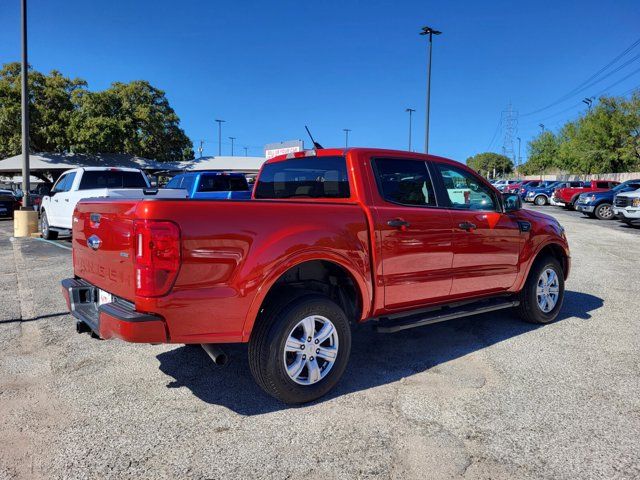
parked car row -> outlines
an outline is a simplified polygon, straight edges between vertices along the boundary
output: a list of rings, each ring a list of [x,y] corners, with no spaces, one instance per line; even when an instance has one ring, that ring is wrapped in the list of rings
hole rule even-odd
[[[531,181],[523,182],[517,186],[523,200],[539,206],[549,205],[558,206],[579,211],[588,217],[603,220],[611,220],[616,218],[630,225],[640,225],[640,179],[632,179],[622,183],[612,180],[598,179],[590,181]]]

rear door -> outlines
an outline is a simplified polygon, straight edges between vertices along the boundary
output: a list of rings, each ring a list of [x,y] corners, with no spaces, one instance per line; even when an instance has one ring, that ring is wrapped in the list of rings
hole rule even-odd
[[[60,186],[61,190],[53,197],[55,216],[55,220],[50,220],[50,225],[68,229],[71,229],[71,219],[75,203],[72,201],[73,195],[72,189],[76,179],[76,172],[71,172],[66,175],[64,181]]]
[[[451,218],[448,210],[438,205],[433,180],[424,160],[395,158],[374,158],[372,162],[377,188],[374,192],[374,221],[381,258],[385,308],[390,310],[417,306],[448,297],[451,287],[451,268],[453,259]]]
[[[449,164],[435,162],[434,167],[436,180],[448,202],[448,206],[453,225],[453,239],[452,296],[466,296],[508,290],[515,282],[519,266],[519,257],[522,239],[519,224],[513,216],[502,213],[501,202],[495,192],[476,175],[465,169]]]

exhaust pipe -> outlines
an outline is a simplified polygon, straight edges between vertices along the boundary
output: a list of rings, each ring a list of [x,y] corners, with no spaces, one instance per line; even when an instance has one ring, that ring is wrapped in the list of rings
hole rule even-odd
[[[220,349],[217,344],[201,344],[202,348],[208,355],[216,365],[220,366],[224,366],[228,361],[228,357],[225,352]]]

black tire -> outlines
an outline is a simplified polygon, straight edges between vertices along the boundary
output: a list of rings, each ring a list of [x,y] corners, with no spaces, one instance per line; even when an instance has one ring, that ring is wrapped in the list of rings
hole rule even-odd
[[[42,238],[48,240],[55,240],[58,236],[58,232],[50,230],[47,216],[45,211],[42,211],[40,222],[40,226]]]
[[[556,258],[550,256],[546,256],[536,260],[530,271],[524,287],[519,295],[520,304],[517,308],[519,316],[526,322],[540,324],[546,324],[555,320],[562,306],[564,295],[564,274],[563,269],[560,263]],[[536,291],[540,277],[546,269],[552,269],[557,276],[559,287],[558,298],[554,308],[545,313],[539,305]]]
[[[571,201],[565,206],[570,210],[575,210],[575,203],[577,202],[579,195],[579,194],[575,196],[571,199]]]
[[[275,302],[272,306],[267,308],[254,327],[249,344],[248,353],[251,372],[258,385],[268,394],[287,404],[297,404],[309,402],[322,397],[338,383],[347,365],[351,347],[351,330],[349,322],[343,310],[334,302],[325,296],[317,294],[308,294],[294,299],[288,302]],[[290,333],[299,322],[310,315],[320,315],[331,321],[337,334],[339,349],[333,365],[324,378],[310,385],[302,385],[294,381],[286,371],[285,358],[285,344]]]
[[[594,213],[595,217],[601,220],[611,220],[615,218],[613,211],[612,204],[604,202],[596,206]]]
[[[543,206],[547,204],[547,198],[543,195],[539,195],[534,198],[534,204],[538,206]]]
[[[595,219],[596,217],[597,216],[593,213],[589,212],[583,212],[584,215],[589,218]]]

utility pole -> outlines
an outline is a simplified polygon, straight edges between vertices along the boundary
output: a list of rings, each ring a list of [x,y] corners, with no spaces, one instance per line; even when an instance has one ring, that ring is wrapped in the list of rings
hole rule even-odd
[[[520,166],[522,162],[521,161],[521,138],[519,137],[517,137],[518,145],[518,159],[517,166]]]
[[[507,109],[502,112],[501,123],[504,127],[504,133],[502,151],[503,155],[509,157],[515,164],[516,158],[515,159],[514,139],[517,135],[518,125],[518,112],[513,110],[511,102],[509,103]]]
[[[415,109],[408,108],[407,107],[405,111],[409,113],[409,122],[408,143],[408,151],[411,151],[412,137],[412,113],[416,111]]]
[[[226,120],[217,119],[214,121],[218,123],[218,127],[219,133],[218,131],[219,142],[219,146],[218,155],[221,156],[221,150],[222,152],[221,145],[222,145],[221,138],[222,137],[221,133],[222,123],[226,122],[224,121]]]
[[[21,100],[22,154],[23,158],[22,173],[22,189],[23,193],[22,202],[22,209],[28,210],[31,204],[30,199],[30,170],[29,147],[30,143],[29,138],[29,112],[28,107],[29,103],[28,80],[27,36],[27,0],[21,0],[21,26],[22,48],[21,83]]]
[[[231,141],[231,156],[234,156],[234,142],[236,138],[237,137],[230,137],[232,136],[228,137]]]
[[[422,28],[420,35],[428,35],[429,39],[428,44],[428,60],[427,83],[426,106],[426,115],[425,138],[425,153],[429,154],[429,133],[430,111],[431,78],[432,62],[432,39],[433,35],[440,35],[442,32],[431,28],[431,27],[426,26]]]
[[[349,132],[352,130],[350,129],[346,128],[342,130],[345,132],[345,148],[348,148],[348,142]]]
[[[246,147],[242,147],[244,148],[245,157],[249,156],[248,155],[248,147],[244,146]]]
[[[203,154],[203,148],[204,140],[200,140],[200,144],[198,149],[200,158],[202,158]]]

